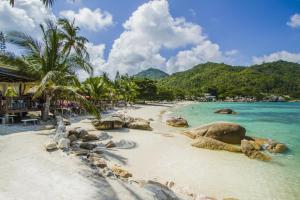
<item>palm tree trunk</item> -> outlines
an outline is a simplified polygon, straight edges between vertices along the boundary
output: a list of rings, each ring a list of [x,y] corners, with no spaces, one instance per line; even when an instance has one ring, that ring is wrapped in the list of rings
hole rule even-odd
[[[49,116],[50,106],[51,101],[51,97],[50,95],[46,95],[45,98],[45,102],[42,109],[42,119],[43,121],[47,121]]]

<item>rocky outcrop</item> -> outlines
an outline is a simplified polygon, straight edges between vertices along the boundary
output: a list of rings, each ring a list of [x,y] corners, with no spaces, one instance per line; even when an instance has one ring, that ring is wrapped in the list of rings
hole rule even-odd
[[[258,150],[256,148],[253,144],[253,142],[249,141],[244,139],[244,140],[241,141],[241,148],[243,153],[247,156],[252,159],[256,159],[264,161],[270,161],[271,159],[271,158]]]
[[[144,119],[140,118],[135,118],[133,122],[131,122],[128,124],[128,128],[133,129],[147,130],[151,131],[152,129],[150,125],[150,122]]]
[[[116,166],[113,166],[111,170],[112,170],[112,171],[117,177],[126,178],[132,177],[132,174],[128,172],[128,171],[121,168],[121,167],[114,165]]]
[[[108,130],[122,128],[124,124],[124,122],[120,117],[116,117],[115,115],[115,117],[111,116],[112,117],[108,117],[99,121],[100,120],[96,120],[92,121],[93,124],[96,129],[101,130]]]
[[[241,148],[237,146],[231,145],[217,140],[207,137],[198,137],[197,140],[197,142],[193,143],[192,146],[200,148],[203,148],[213,150],[223,150],[233,152],[241,152]]]
[[[283,153],[287,150],[287,146],[285,144],[274,141],[270,139],[263,138],[251,137],[246,137],[246,139],[250,142],[255,146],[256,146],[258,150],[265,149],[263,150],[267,150],[272,153]]]
[[[186,119],[180,117],[178,118],[171,118],[166,121],[166,122],[169,126],[178,127],[188,127],[188,123]]]
[[[243,127],[237,124],[225,122],[215,122],[217,123],[212,123],[201,127],[189,130],[183,132],[181,133],[193,139],[203,136],[204,137],[209,137],[226,143],[233,144],[240,144],[242,139],[244,139],[246,131],[247,130]]]
[[[71,130],[68,132],[69,138],[71,135],[75,135],[78,139],[83,139],[87,134],[88,136],[88,133],[85,129],[81,128],[76,128]]]
[[[236,112],[229,108],[223,108],[225,109],[221,109],[214,112],[214,113],[221,114],[238,114]]]

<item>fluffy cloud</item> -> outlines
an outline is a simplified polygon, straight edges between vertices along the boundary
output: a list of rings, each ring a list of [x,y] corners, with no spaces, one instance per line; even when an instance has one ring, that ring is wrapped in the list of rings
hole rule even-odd
[[[200,26],[192,23],[186,22],[185,18],[174,18],[170,15],[168,2],[164,0],[157,0],[155,1],[151,1],[140,6],[123,25],[124,31],[119,38],[115,40],[111,51],[108,58],[107,68],[111,73],[115,73],[117,69],[122,73],[128,73],[132,74],[151,66],[159,66],[157,67],[165,66],[167,59],[160,55],[161,49],[173,49],[202,43],[205,39],[202,33],[202,30]]]
[[[9,1],[0,0],[0,31],[9,31],[16,30],[32,34],[38,35],[40,31],[39,25],[47,19],[55,19],[54,14],[50,10],[46,8],[40,0],[17,0],[14,7],[9,6]]]
[[[178,52],[176,56],[169,59],[166,65],[167,65],[167,72],[172,73],[178,71],[182,71],[187,69],[198,64],[207,62],[208,61],[221,62],[223,59],[222,53],[218,45],[211,42],[212,41],[206,40],[200,44],[190,50],[187,50]]]
[[[281,60],[292,62],[300,63],[300,53],[292,53],[285,51],[279,51],[281,52],[277,52],[267,55],[265,55],[261,57],[253,57],[253,63],[258,64],[260,64],[266,62],[272,62],[276,61]]]
[[[76,19],[75,20],[76,24],[80,27],[85,28],[92,31],[99,31],[106,28],[107,27],[111,26],[113,23],[113,17],[109,12],[103,11],[102,10],[98,8],[94,10],[92,10],[88,8],[81,8],[77,13],[71,10],[65,10],[60,12],[60,16],[64,17],[70,20]]]
[[[91,63],[94,68],[94,75],[100,75],[104,71],[105,63],[104,55],[105,45],[103,44],[95,45],[92,43],[87,43],[87,51],[89,52]],[[89,74],[81,70],[77,72],[79,79],[82,81],[89,77]]]
[[[290,19],[287,23],[287,25],[293,28],[295,28],[300,27],[300,14],[296,14],[298,13],[294,14],[294,15],[290,17]]]
[[[118,70],[122,73],[126,73],[133,74],[149,67],[159,67],[166,70],[171,73],[180,70],[186,69],[202,62],[211,61],[217,62],[222,60],[223,56],[218,45],[211,42],[203,33],[200,25],[188,22],[183,18],[175,18],[170,14],[168,1],[164,0],[153,0],[155,1],[150,1],[140,6],[123,25],[124,31],[119,38],[115,40],[109,55],[106,68],[112,75]],[[180,51],[176,56],[170,58],[169,60],[160,54],[161,50],[166,49],[183,49],[191,45],[192,49]]]

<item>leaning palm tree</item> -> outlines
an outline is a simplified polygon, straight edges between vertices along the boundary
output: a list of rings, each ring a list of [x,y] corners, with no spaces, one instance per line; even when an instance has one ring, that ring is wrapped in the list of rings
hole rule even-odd
[[[45,6],[49,7],[53,5],[54,1],[55,0],[41,0]],[[9,0],[10,3],[13,7],[15,4],[15,0]]]
[[[50,108],[51,101],[54,96],[67,93],[70,98],[75,98],[87,105],[84,98],[77,93],[76,87],[80,85],[80,84],[75,73],[75,70],[82,69],[92,74],[92,68],[86,59],[81,56],[86,53],[75,51],[66,51],[66,47],[68,43],[66,39],[67,36],[63,36],[64,28],[50,21],[48,21],[45,25],[41,25],[42,37],[41,41],[36,40],[27,34],[20,32],[9,32],[6,38],[8,42],[21,48],[24,53],[22,56],[12,56],[0,55],[0,64],[10,65],[18,68],[22,73],[35,78],[38,83],[37,91],[35,92],[34,97],[39,97],[43,100],[42,119],[47,121]],[[76,47],[71,45],[67,48],[74,48]]]

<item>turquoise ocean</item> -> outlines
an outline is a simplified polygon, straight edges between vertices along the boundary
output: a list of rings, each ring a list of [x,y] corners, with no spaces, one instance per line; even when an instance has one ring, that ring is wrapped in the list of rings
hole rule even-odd
[[[269,187],[269,190],[273,193],[280,192],[278,196],[284,197],[284,199],[300,199],[300,103],[275,103],[271,102],[253,103],[221,103],[217,102],[209,103],[201,103],[193,104],[180,108],[174,111],[175,115],[183,117],[187,119],[191,127],[195,127],[209,123],[219,121],[225,121],[237,123],[245,127],[247,131],[246,135],[268,138],[284,143],[288,146],[289,150],[283,154],[269,154],[272,158],[272,163],[261,163],[257,166],[266,166],[266,174],[273,169],[277,172],[267,179],[269,180],[263,187]],[[234,110],[239,114],[236,115],[229,115],[215,114],[214,111],[222,108],[230,108]],[[272,190],[272,183],[281,185],[283,189]],[[270,199],[267,196],[266,199]]]

